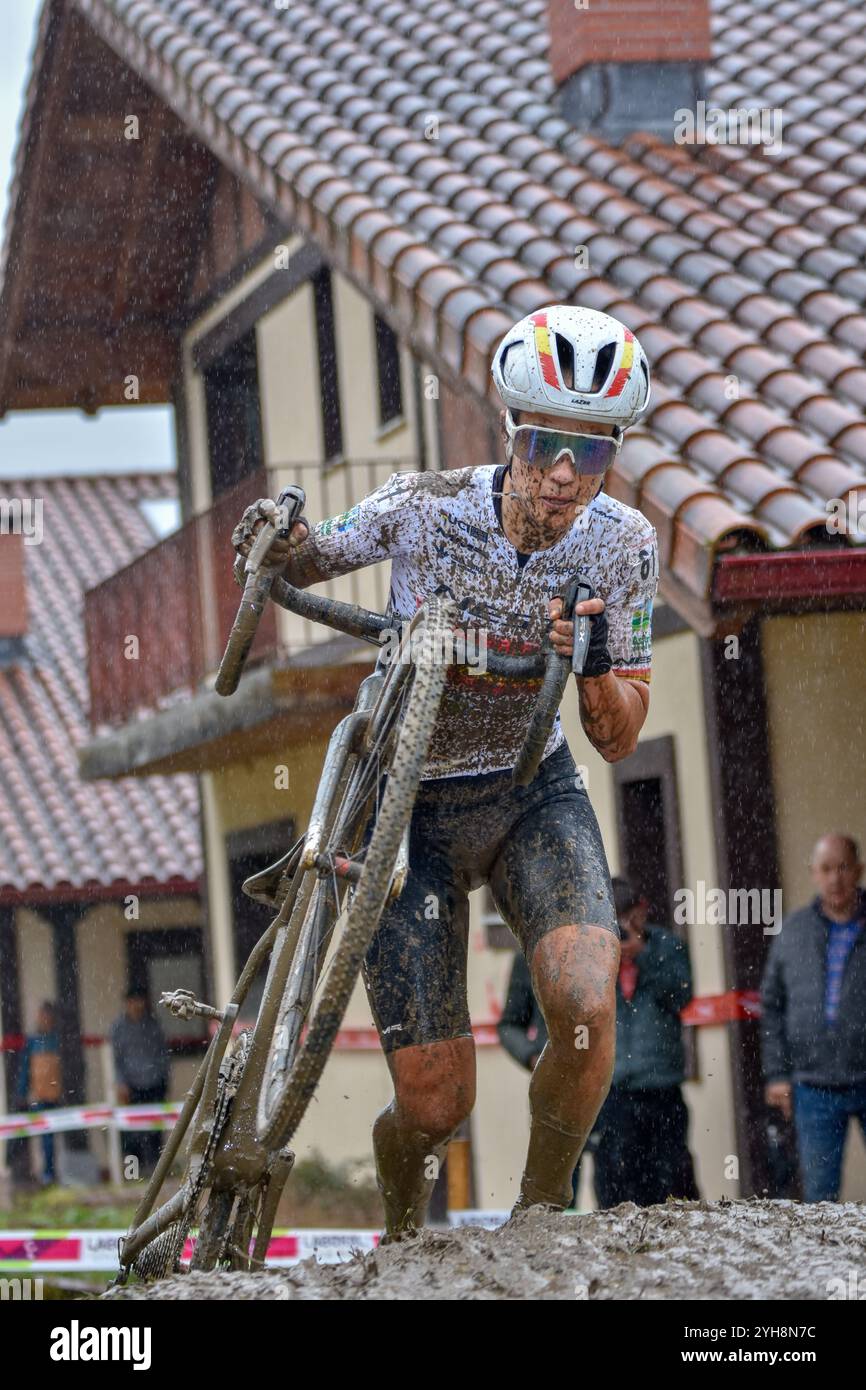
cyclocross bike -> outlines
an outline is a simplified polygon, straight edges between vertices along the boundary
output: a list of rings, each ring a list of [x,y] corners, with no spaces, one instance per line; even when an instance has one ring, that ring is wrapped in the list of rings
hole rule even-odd
[[[266,564],[275,537],[287,535],[304,507],[303,490],[292,487],[279,495],[277,516],[263,525],[246,561],[238,557],[235,571],[245,590],[215,686],[226,696],[235,690],[263,608],[268,601],[383,648],[374,671],[361,682],[353,711],[338,723],[330,739],[307,830],[280,861],[244,882],[244,892],[277,912],[247,959],[229,1003],[221,1010],[200,1002],[185,990],[166,994],[159,1001],[180,1018],[204,1017],[215,1021],[215,1032],[119,1250],[119,1281],[160,1278],[179,1271],[187,1237],[196,1231],[189,1268],[263,1269],[279,1200],[294,1160],[289,1144],[316,1089],[383,910],[402,889],[409,872],[409,824],[455,645],[457,609],[449,599],[428,598],[394,644],[392,618],[292,587]],[[513,779],[527,786],[537,769],[571,670],[581,672],[589,637],[589,618],[576,618],[573,659],[560,657],[545,640],[540,653],[526,656],[487,655],[487,670],[504,678],[542,678],[538,698]],[[267,975],[254,1026],[234,1035],[237,1017],[252,983],[267,962]],[[576,577],[563,595],[563,619],[589,592]],[[157,1207],[157,1201],[184,1144],[181,1184]]]

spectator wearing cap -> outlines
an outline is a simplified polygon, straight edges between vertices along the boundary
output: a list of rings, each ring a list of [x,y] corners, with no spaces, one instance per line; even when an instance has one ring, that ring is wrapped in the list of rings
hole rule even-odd
[[[599,1208],[607,1208],[628,1200],[642,1207],[663,1202],[669,1197],[698,1198],[687,1139],[688,1113],[681,1089],[685,1074],[681,1011],[692,997],[691,970],[686,946],[674,933],[647,922],[648,901],[624,878],[613,878],[614,901],[622,938],[621,961],[617,986],[617,1035],[615,1064],[611,1088],[596,1124],[599,1136],[595,1157],[595,1185]]]
[[[848,834],[834,833],[823,836],[813,850],[809,866],[817,894],[810,904],[787,916],[769,951],[762,984],[762,1049],[766,1102],[795,1123],[803,1198],[809,1202],[838,1200],[845,1143],[851,1118],[857,1119],[866,1137],[866,894],[860,886],[863,867],[857,843]]]

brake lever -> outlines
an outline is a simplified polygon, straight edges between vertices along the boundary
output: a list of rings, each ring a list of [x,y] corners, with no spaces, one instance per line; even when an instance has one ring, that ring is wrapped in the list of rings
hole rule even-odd
[[[276,538],[287,538],[295,521],[300,517],[306,498],[303,488],[292,485],[281,491],[277,500],[279,515],[275,521],[266,520],[255,540],[241,572],[239,555],[235,562],[235,573],[242,581],[244,591],[217,675],[214,688],[220,696],[232,695],[237,687],[264,608],[277,573],[264,567],[267,556]]]
[[[291,517],[299,518],[306,500],[304,490],[292,484],[281,491],[277,499],[280,517],[275,521],[267,521],[262,527],[247,557],[244,572],[246,576],[254,575],[263,564],[272,545],[278,539],[287,539],[291,530]]]
[[[561,619],[565,621],[574,621],[574,631],[571,661],[571,670],[578,676],[582,674],[588,651],[591,634],[591,614],[580,614],[574,617],[574,609],[577,604],[592,598],[592,588],[587,582],[577,575],[567,585],[561,597],[562,605]]]

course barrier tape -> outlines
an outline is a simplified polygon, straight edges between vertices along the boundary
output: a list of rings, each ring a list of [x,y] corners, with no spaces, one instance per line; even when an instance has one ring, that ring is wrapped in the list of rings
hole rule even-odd
[[[688,1026],[723,1023],[741,1019],[753,1019],[760,1016],[760,993],[755,990],[732,989],[720,994],[694,997],[680,1013],[681,1022]],[[380,1043],[376,1029],[369,1025],[340,1028],[335,1038],[334,1051],[379,1051]],[[477,1046],[499,1046],[498,1023],[496,1019],[472,1023],[473,1038]],[[0,1037],[0,1052],[18,1052],[24,1047],[26,1040],[22,1034],[5,1034]],[[85,1047],[100,1047],[109,1040],[99,1035],[81,1035],[80,1042]],[[250,1025],[251,1020],[238,1020],[235,1029],[236,1033]],[[203,1037],[200,1041],[203,1049],[209,1039]],[[173,1040],[167,1039],[170,1048]]]
[[[178,1103],[166,1102],[140,1105],[114,1106],[98,1104],[0,1116],[0,1141],[32,1137],[71,1130],[115,1128],[124,1131],[170,1130],[176,1122],[182,1106]],[[681,1022],[687,1026],[717,1025],[742,1020],[755,1020],[761,1016],[759,991],[733,989],[721,994],[695,997],[681,1012]],[[343,1050],[379,1051],[380,1045],[376,1030],[369,1026],[342,1030],[338,1037]],[[498,1032],[495,1023],[483,1023],[472,1026],[476,1045],[486,1046],[499,1045]]]
[[[0,1274],[16,1272],[116,1272],[118,1268],[118,1242],[127,1232],[118,1230],[44,1230],[30,1231],[0,1230]],[[350,1260],[357,1253],[366,1253],[378,1247],[381,1232],[369,1230],[303,1229],[273,1231],[266,1259],[268,1265],[276,1268],[292,1266],[313,1256],[319,1263],[341,1263]],[[449,1219],[450,1226],[474,1225],[492,1229],[508,1219],[508,1211],[467,1211],[450,1212]],[[193,1241],[187,1238],[182,1256],[184,1264],[192,1257]]]
[[[690,1026],[704,1026],[744,1020],[755,1020],[761,1017],[760,991],[752,990],[732,989],[722,994],[707,996],[699,996],[692,999],[681,1012],[680,1017],[682,1023]]]
[[[162,1102],[126,1106],[92,1105],[26,1112],[0,1117],[0,1141],[75,1130],[115,1128],[119,1130],[139,1132],[172,1129],[182,1110],[182,1103]]]

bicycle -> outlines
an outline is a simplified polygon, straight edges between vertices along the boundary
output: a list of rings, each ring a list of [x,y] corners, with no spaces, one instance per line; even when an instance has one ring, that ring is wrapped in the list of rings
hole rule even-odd
[[[119,1250],[119,1284],[132,1274],[151,1280],[179,1271],[188,1234],[197,1227],[190,1269],[263,1269],[279,1200],[295,1159],[288,1146],[316,1089],[383,910],[401,892],[409,871],[409,824],[446,681],[457,617],[456,604],[444,597],[427,599],[360,687],[352,712],[339,722],[331,735],[307,830],[279,861],[243,883],[246,894],[277,912],[246,961],[229,1004],[219,1011],[181,990],[163,995],[160,1002],[180,1018],[205,1017],[218,1025]],[[264,525],[245,564],[239,556],[235,571],[245,592],[217,679],[216,690],[229,695],[236,687],[264,605],[269,600],[295,613],[384,648],[393,627],[390,617],[294,588],[266,565],[276,535],[287,535],[304,506],[303,490],[294,488],[280,494],[278,519]],[[528,786],[537,769],[571,670],[581,671],[589,639],[589,618],[576,618],[573,660],[559,656],[545,640],[540,652],[526,657],[487,653],[487,670],[498,676],[542,679],[537,702],[514,774],[515,783]],[[251,984],[267,960],[264,990],[254,1025],[233,1038],[234,1026]],[[169,1171],[188,1137],[184,1171],[179,1189],[154,1210]],[[571,617],[575,603],[590,594],[577,576],[563,594],[563,617]]]

